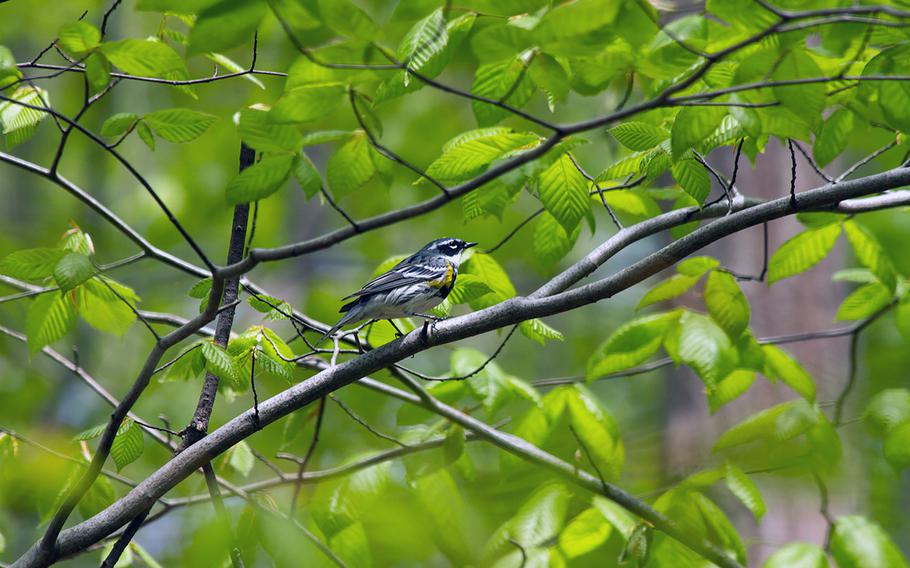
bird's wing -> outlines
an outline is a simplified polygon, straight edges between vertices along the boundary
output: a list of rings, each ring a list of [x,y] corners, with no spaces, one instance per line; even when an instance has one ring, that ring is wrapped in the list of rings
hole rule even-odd
[[[346,300],[351,298],[383,292],[402,286],[422,282],[438,280],[444,278],[450,268],[450,262],[442,258],[430,258],[423,262],[416,264],[407,259],[394,267],[389,271],[381,275],[364,285],[362,289],[344,298]]]

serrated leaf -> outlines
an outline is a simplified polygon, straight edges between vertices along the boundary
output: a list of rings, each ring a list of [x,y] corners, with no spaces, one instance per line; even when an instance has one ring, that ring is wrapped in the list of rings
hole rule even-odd
[[[677,272],[683,275],[700,277],[710,270],[721,265],[718,260],[709,256],[697,256],[684,260],[677,265]]]
[[[910,421],[910,390],[903,388],[884,389],[877,394],[869,401],[864,414],[865,418],[883,433],[887,433],[892,429],[902,423]]]
[[[710,388],[731,371],[735,361],[735,353],[729,335],[709,318],[703,315],[692,312],[685,312],[681,318],[678,337],[678,359],[692,368],[706,384]]]
[[[835,321],[851,321],[864,319],[871,316],[888,305],[892,299],[892,293],[883,285],[878,282],[874,282],[859,287],[846,297],[839,307],[835,317]]]
[[[772,284],[780,280],[794,276],[803,272],[819,263],[829,254],[841,232],[841,223],[831,223],[826,225],[810,228],[785,241],[772,256],[769,262],[768,273],[768,283]]]
[[[689,290],[700,280],[700,276],[689,276],[681,274],[677,274],[660,282],[653,287],[645,294],[637,305],[636,309],[640,309],[651,305],[681,296]]]
[[[26,320],[26,332],[28,339],[29,350],[33,353],[63,337],[74,326],[76,319],[76,309],[70,296],[52,292],[41,295],[29,305]]]
[[[579,223],[591,209],[588,191],[588,183],[568,155],[563,155],[541,174],[539,178],[539,197],[545,208],[562,226],[567,234],[571,234]]]
[[[100,437],[103,433],[107,426],[107,423],[102,423],[90,428],[85,430],[75,435],[73,438],[74,441],[85,441]]]
[[[79,291],[79,314],[89,324],[100,331],[117,335],[123,335],[136,320],[136,314],[124,300],[131,300],[128,295],[121,293],[122,298],[118,297],[103,285],[93,279],[86,282],[84,286]]]
[[[787,86],[776,86],[772,89],[774,94],[784,107],[792,111],[795,116],[815,130],[821,125],[822,113],[826,105],[826,86],[821,83]],[[804,49],[793,49],[778,64],[773,75],[773,80],[782,81],[811,77],[819,77],[825,75]]]
[[[353,38],[368,39],[377,33],[377,26],[368,15],[358,6],[349,0],[318,0],[317,4],[319,16],[328,27],[341,34]]]
[[[194,284],[186,294],[190,297],[199,299],[203,299],[208,297],[212,287],[212,278],[208,277],[201,280]]]
[[[62,292],[67,292],[86,281],[93,276],[95,269],[90,259],[86,256],[80,253],[70,252],[61,258],[54,267],[53,275]]]
[[[824,123],[819,134],[816,138],[813,147],[813,153],[818,166],[823,167],[835,159],[845,148],[854,127],[854,113],[845,108],[841,108],[835,111]]]
[[[240,73],[246,71],[247,69],[225,55],[220,53],[205,53],[204,55],[218,66],[222,67],[231,73]],[[243,73],[242,77],[246,80],[252,83],[261,89],[266,91],[266,88],[262,81],[254,74],[250,73]]]
[[[261,152],[295,152],[303,146],[303,138],[298,129],[293,126],[273,123],[270,119],[268,111],[255,105],[244,109],[234,116],[241,139],[245,143],[252,148]]]
[[[83,21],[65,23],[60,29],[57,38],[57,44],[63,49],[70,54],[77,57],[94,48],[98,45],[101,39],[100,31],[95,26]]]
[[[371,158],[372,149],[364,132],[358,131],[351,136],[348,141],[337,150],[330,158],[327,166],[326,177],[330,188],[336,197],[343,197],[354,192],[364,186],[378,173],[374,162]]]
[[[748,301],[733,276],[727,272],[714,269],[707,277],[704,293],[704,301],[709,314],[714,321],[735,341],[748,327],[750,316],[750,309]]]
[[[112,63],[126,73],[134,75],[157,77],[172,80],[188,80],[189,76],[186,66],[182,58],[168,45],[158,40],[128,39],[118,41],[103,43],[99,48]]]
[[[228,452],[228,464],[236,471],[244,477],[248,477],[252,470],[255,464],[255,458],[247,442],[242,440],[232,447]]]
[[[604,544],[611,534],[612,527],[597,508],[591,507],[583,511],[571,520],[559,535],[559,549],[570,559],[587,554]]]
[[[67,254],[66,250],[47,248],[36,248],[13,252],[0,261],[0,273],[19,279],[28,280],[38,280],[52,276],[57,263]]]
[[[2,127],[2,133],[6,135],[6,142],[8,147],[12,147],[22,143],[34,135],[41,121],[49,115],[45,111],[26,107],[13,101],[30,105],[34,107],[50,107],[50,101],[48,92],[40,87],[23,86],[18,88],[7,97],[13,100],[0,102],[0,127]]]
[[[206,369],[220,379],[225,381],[230,385],[236,385],[238,382],[238,373],[235,365],[230,355],[221,347],[210,341],[204,341],[201,345],[201,351],[206,363]]]
[[[714,449],[718,450],[759,441],[764,441],[772,443],[791,439],[807,431],[815,425],[819,419],[818,412],[808,403],[802,399],[792,400],[761,411],[748,417],[722,434],[715,444]]]
[[[702,204],[710,193],[711,187],[709,175],[703,165],[694,159],[685,158],[678,161],[672,165],[671,169],[673,177],[684,191],[694,199],[698,204]]]
[[[138,459],[141,455],[144,449],[144,440],[142,430],[139,425],[130,419],[125,419],[119,428],[111,447],[110,454],[113,459],[118,471],[122,470],[126,466]]]
[[[725,481],[727,487],[743,504],[754,516],[757,520],[762,518],[766,511],[766,505],[758,488],[749,476],[746,475],[742,470],[731,463],[727,463]]]
[[[473,94],[508,104],[516,108],[520,108],[529,101],[535,90],[535,86],[528,75],[526,58],[520,54],[510,59],[482,65],[477,69],[471,89]],[[472,108],[477,121],[480,126],[493,126],[511,114],[506,110],[482,101],[472,100]]]
[[[452,304],[459,304],[468,303],[493,291],[485,282],[478,277],[472,274],[459,274],[456,279],[455,285],[447,298]]]
[[[101,135],[111,137],[120,136],[124,134],[133,127],[140,118],[134,113],[126,112],[115,114],[106,119],[102,126],[101,131]]]
[[[839,568],[906,568],[908,564],[898,548],[880,526],[860,516],[844,516],[837,519],[831,539],[831,552]]]
[[[674,159],[681,159],[687,150],[700,144],[720,125],[727,112],[724,107],[683,107],[676,116],[671,131],[671,146]]]
[[[473,309],[481,309],[515,296],[516,290],[508,275],[499,263],[490,255],[479,253],[474,253],[462,264],[461,272],[476,275],[493,291],[469,303]]]
[[[295,160],[295,156],[281,155],[272,155],[265,157],[258,162],[240,172],[228,185],[226,192],[227,201],[231,204],[236,204],[255,201],[266,198],[280,189],[289,176]]]
[[[266,2],[259,0],[222,0],[203,10],[199,13],[189,35],[188,54],[222,51],[242,43],[252,43],[254,34],[268,8]]]
[[[672,313],[665,313],[640,317],[621,326],[604,342],[597,349],[588,361],[586,377],[589,382],[602,376],[633,367],[644,362],[656,353],[660,347],[669,326],[673,324],[677,315]]]
[[[310,122],[324,117],[331,113],[344,99],[345,91],[345,86],[340,83],[329,82],[309,84],[294,88],[284,93],[273,106],[269,114],[270,120],[277,123],[297,123]]]
[[[575,385],[566,389],[566,403],[571,423],[577,436],[585,446],[596,467],[607,480],[618,479],[624,462],[624,449],[616,423],[587,388],[580,385]]]
[[[617,125],[609,130],[610,134],[614,136],[619,142],[631,150],[640,151],[649,150],[659,145],[670,137],[670,133],[659,127],[646,123],[634,121],[630,121]]]
[[[549,212],[544,211],[536,222],[533,240],[535,256],[546,266],[551,266],[555,264],[571,251],[581,231],[581,224],[577,225],[574,231],[569,235],[556,219]]]
[[[494,161],[509,153],[537,142],[540,138],[532,133],[515,133],[498,129],[478,129],[464,133],[447,143],[443,150],[443,154],[429,165],[426,171],[430,177],[448,181],[461,181],[470,179],[482,172]]]
[[[171,142],[180,143],[190,142],[203,134],[216,119],[214,115],[183,108],[174,108],[155,111],[144,116],[143,121],[160,137]]]
[[[860,263],[871,271],[878,278],[880,282],[892,292],[896,289],[897,281],[895,268],[875,236],[867,229],[852,219],[844,223],[845,232],[856,256]]]
[[[910,466],[910,420],[901,423],[889,430],[884,439],[883,453],[885,458],[892,467],[899,472]]]
[[[309,199],[320,193],[322,189],[322,178],[315,166],[306,154],[301,151],[293,169],[293,174],[308,200]]]
[[[785,545],[770,556],[762,566],[762,568],[830,568],[824,550],[813,544],[798,542]]]
[[[719,381],[716,385],[712,385],[706,388],[706,393],[709,405],[709,409],[712,414],[716,412],[720,407],[733,401],[746,392],[751,387],[755,380],[755,372],[743,369],[736,369],[729,373]]]
[[[778,347],[773,345],[763,345],[762,349],[768,369],[773,373],[773,378],[779,379],[800,395],[810,402],[815,400],[816,392],[816,386],[810,375],[795,359]]]
[[[519,324],[519,329],[522,334],[541,345],[544,345],[547,340],[564,340],[564,335],[556,329],[551,327],[538,318],[524,321]]]

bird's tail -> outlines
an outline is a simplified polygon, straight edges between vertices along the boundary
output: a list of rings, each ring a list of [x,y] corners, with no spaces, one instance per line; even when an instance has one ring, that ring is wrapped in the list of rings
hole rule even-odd
[[[359,310],[355,308],[349,311],[333,326],[322,336],[319,339],[314,345],[314,347],[318,347],[324,340],[331,336],[341,328],[348,323],[359,319]]]

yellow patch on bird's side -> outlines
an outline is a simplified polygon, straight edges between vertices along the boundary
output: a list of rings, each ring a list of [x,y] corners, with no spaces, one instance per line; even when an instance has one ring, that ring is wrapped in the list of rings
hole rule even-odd
[[[447,288],[451,287],[455,272],[454,270],[454,266],[452,263],[448,263],[447,271],[443,277],[437,280],[431,281],[428,283],[432,288],[436,289],[440,289]]]

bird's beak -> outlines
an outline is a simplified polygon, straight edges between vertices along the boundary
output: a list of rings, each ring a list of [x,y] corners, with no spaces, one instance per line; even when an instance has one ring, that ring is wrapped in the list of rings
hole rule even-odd
[[[479,243],[475,242],[466,242],[464,248],[467,249],[475,246]]]

